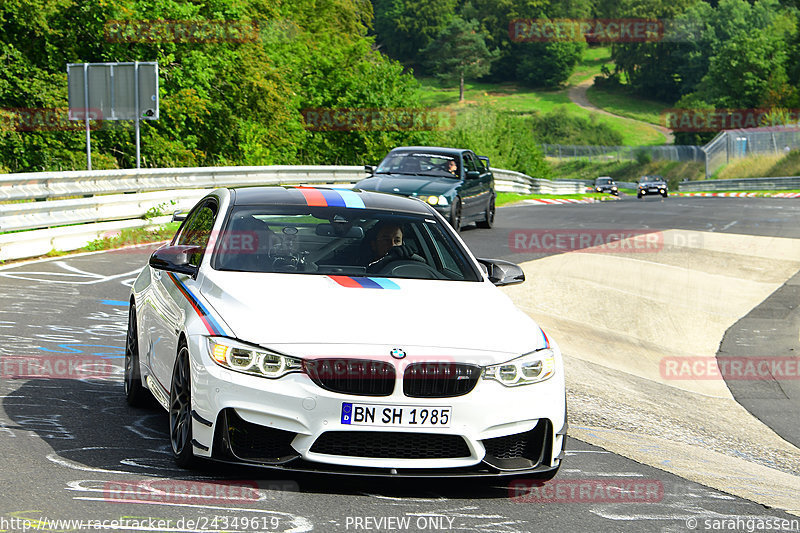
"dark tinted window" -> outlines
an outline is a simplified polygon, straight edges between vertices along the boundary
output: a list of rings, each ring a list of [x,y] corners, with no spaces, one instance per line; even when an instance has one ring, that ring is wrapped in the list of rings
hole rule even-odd
[[[391,173],[417,175],[431,176],[454,177],[454,171],[458,175],[459,167],[458,158],[447,154],[423,151],[416,152],[403,152],[391,153],[384,159],[376,170],[377,174],[386,173]],[[456,168],[451,171],[451,163],[455,162]]]
[[[480,170],[472,156],[469,152],[465,152],[462,156],[464,160],[464,166],[466,171],[475,171]]]
[[[209,240],[214,223],[216,212],[216,203],[212,200],[208,200],[202,205],[192,211],[183,225],[176,239],[175,244],[200,246],[204,251],[192,255],[190,259],[191,264],[195,265],[199,265],[202,259],[204,252]]]
[[[481,277],[462,247],[453,237],[447,227],[432,217],[365,209],[350,209],[338,207],[272,206],[242,206],[233,209],[220,236],[212,265],[215,269],[254,272],[280,272],[331,275],[393,277],[471,281],[480,281]]]

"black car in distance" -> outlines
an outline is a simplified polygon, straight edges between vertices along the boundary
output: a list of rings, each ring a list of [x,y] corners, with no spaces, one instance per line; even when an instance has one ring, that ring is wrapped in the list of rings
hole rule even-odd
[[[594,191],[600,193],[609,193],[616,196],[618,195],[618,188],[616,184],[611,177],[599,177],[595,180],[594,185]]]
[[[493,175],[489,167],[489,158],[479,156],[467,149],[415,146],[395,148],[385,157],[377,168],[367,165],[366,170],[372,175],[356,183],[355,189],[382,192],[419,198],[433,206],[458,232],[464,224],[474,221],[478,227],[491,228],[494,222],[496,194]]]
[[[668,190],[666,181],[659,175],[647,175],[642,177],[638,180],[637,191],[637,198],[641,199],[646,196],[650,196],[658,194],[665,198],[668,196]]]

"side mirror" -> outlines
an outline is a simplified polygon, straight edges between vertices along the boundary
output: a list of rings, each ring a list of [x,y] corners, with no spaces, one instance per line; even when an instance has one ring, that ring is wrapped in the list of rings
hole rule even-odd
[[[490,281],[497,286],[501,286],[522,283],[526,279],[523,271],[517,264],[506,261],[495,259],[490,259],[478,258],[479,262],[485,270]]]
[[[150,267],[156,269],[196,276],[199,266],[191,264],[191,259],[193,255],[202,252],[202,247],[189,245],[177,245],[175,246],[164,246],[156,250],[151,256],[149,260]]]
[[[364,169],[370,176],[373,176],[376,170],[376,167],[372,165],[366,165],[365,164]]]
[[[467,171],[466,174],[466,179],[475,179],[479,178],[480,174],[478,171]]]
[[[173,212],[172,218],[172,222],[182,222],[187,218],[188,214],[180,210],[177,210]]]

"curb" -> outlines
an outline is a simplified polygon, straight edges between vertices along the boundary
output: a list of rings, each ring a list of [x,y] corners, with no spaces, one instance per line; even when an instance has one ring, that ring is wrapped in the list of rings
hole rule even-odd
[[[549,205],[564,204],[587,203],[595,203],[603,201],[603,200],[592,198],[588,198],[584,199],[528,199],[519,201],[518,203],[533,205]]]
[[[749,192],[724,192],[720,193],[712,192],[677,192],[675,193],[670,193],[671,196],[688,197],[759,197],[782,198],[800,198],[800,193],[771,193]]]

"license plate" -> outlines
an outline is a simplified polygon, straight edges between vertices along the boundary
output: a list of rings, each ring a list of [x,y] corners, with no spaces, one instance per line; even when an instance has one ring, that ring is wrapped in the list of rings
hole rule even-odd
[[[396,427],[449,427],[452,422],[452,408],[448,406],[427,407],[400,405],[363,404],[358,403],[343,402],[341,410],[341,423],[349,425]]]

